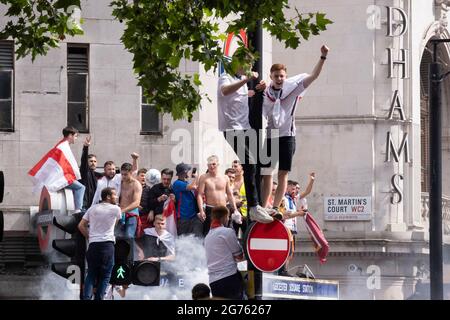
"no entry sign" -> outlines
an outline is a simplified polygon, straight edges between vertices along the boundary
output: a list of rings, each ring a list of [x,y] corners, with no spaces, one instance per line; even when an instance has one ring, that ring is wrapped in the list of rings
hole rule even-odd
[[[289,232],[281,221],[276,220],[268,224],[259,223],[257,222],[251,225],[248,234],[246,242],[246,249],[248,257],[254,266],[259,270],[265,272],[273,272],[282,267],[288,258],[291,246]]]

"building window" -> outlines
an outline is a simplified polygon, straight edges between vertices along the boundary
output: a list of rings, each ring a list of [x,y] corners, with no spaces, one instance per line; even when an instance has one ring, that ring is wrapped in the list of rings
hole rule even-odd
[[[162,115],[156,110],[155,106],[147,103],[146,98],[142,94],[142,88],[141,90],[141,134],[145,135],[146,134],[162,134]]]
[[[89,130],[89,73],[88,46],[76,44],[68,44],[67,51],[67,79],[68,83],[67,90],[67,101],[68,105],[67,114],[67,122],[68,126],[72,126],[83,133],[87,133]]]
[[[14,130],[14,103],[13,99],[14,81],[14,43],[11,41],[0,41],[0,131],[10,132]]]

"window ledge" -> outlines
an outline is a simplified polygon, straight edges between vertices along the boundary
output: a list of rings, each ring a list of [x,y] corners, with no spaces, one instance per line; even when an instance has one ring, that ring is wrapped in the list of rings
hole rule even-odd
[[[163,133],[161,132],[152,132],[142,131],[141,130],[140,135],[149,136],[158,136],[162,137],[163,135]]]

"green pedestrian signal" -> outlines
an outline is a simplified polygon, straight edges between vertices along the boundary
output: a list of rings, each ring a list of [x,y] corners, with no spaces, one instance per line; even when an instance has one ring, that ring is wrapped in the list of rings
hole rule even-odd
[[[117,275],[116,277],[117,279],[121,278],[123,279],[125,278],[124,275],[125,270],[124,270],[122,266],[120,266],[117,271]]]
[[[131,283],[131,267],[126,264],[116,264],[113,268],[113,269],[110,281],[111,284],[120,285],[127,285]]]

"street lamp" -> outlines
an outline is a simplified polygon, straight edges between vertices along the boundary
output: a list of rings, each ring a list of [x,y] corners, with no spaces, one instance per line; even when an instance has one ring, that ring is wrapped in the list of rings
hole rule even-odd
[[[442,143],[441,138],[442,131],[441,114],[441,84],[445,77],[449,75],[450,73],[441,74],[441,66],[437,61],[437,44],[445,42],[450,42],[450,39],[435,39],[430,41],[433,45],[433,60],[429,67],[430,80],[429,103],[430,112],[429,131],[429,136],[430,144],[429,148],[430,160],[429,164],[430,172],[429,213],[430,212],[429,222],[430,268],[430,298],[433,300],[443,300],[443,265],[442,242],[442,152],[441,147]]]

